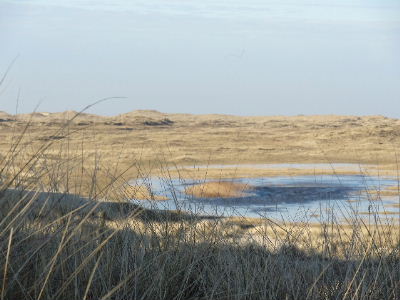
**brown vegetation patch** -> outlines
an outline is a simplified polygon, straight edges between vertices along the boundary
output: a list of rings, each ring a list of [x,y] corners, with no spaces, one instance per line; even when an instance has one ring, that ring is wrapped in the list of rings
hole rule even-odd
[[[223,181],[217,182],[208,182],[191,186],[185,189],[185,193],[192,196],[202,198],[226,198],[243,197],[249,194],[245,193],[253,187],[247,184],[232,182],[225,182]]]
[[[174,122],[167,118],[165,118],[161,120],[148,120],[142,123],[145,125],[148,126],[168,126],[173,124]]]
[[[61,136],[55,135],[54,136],[42,137],[38,139],[41,141],[45,141],[56,140],[60,140],[65,138],[65,136]]]

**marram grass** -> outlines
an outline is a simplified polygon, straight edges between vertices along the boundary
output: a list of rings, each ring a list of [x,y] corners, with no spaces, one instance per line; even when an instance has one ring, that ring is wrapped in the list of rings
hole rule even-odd
[[[8,152],[1,155],[0,224],[0,300],[41,299],[220,299],[357,299],[361,300],[400,299],[400,270],[399,227],[393,224],[380,224],[379,218],[372,224],[365,224],[356,216],[352,216],[353,223],[345,226],[334,222],[327,224],[280,224],[267,220],[205,218],[180,212],[167,212],[147,211],[125,201],[126,195],[123,190],[125,170],[106,166],[96,155],[69,156],[66,150],[67,140],[49,140],[34,148],[27,148],[23,136],[16,140]],[[58,156],[53,153],[58,146],[61,151]],[[132,166],[141,173],[137,163]],[[51,157],[46,154],[51,150]]]

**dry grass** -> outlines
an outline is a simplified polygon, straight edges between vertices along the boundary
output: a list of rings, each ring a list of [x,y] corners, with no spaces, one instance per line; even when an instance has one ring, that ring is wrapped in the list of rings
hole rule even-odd
[[[243,197],[247,195],[246,191],[247,193],[252,187],[246,184],[239,183],[235,182],[221,181],[214,181],[198,184],[196,184],[186,188],[185,193],[192,196],[202,198],[222,198]]]
[[[245,165],[240,165],[233,167],[220,167],[213,165],[198,167],[172,167],[168,172],[174,177],[179,176],[182,178],[187,178],[201,180],[205,178],[218,180],[222,176],[225,178],[245,178],[268,177],[291,176],[308,176],[331,175],[335,175],[339,174],[344,175],[355,175],[360,174],[360,170],[354,169],[355,168],[336,167],[321,169],[323,168],[308,169],[302,168],[272,167],[264,167],[255,165],[252,167],[248,167]],[[376,174],[372,169],[371,173]]]
[[[164,196],[154,195],[154,194],[149,186],[143,185],[127,185],[122,188],[122,193],[124,193],[125,194],[127,199],[146,200],[157,201],[161,201],[168,200],[168,198]]]
[[[400,121],[383,117],[322,116],[270,117],[242,117],[215,115],[164,114],[152,111],[138,111],[114,117],[106,117],[84,114],[79,115],[66,128],[60,129],[73,112],[16,116],[3,116],[5,122],[0,122],[0,146],[1,154],[9,150],[9,146],[19,138],[19,133],[26,130],[22,142],[32,151],[48,140],[68,141],[68,145],[69,157],[80,157],[82,152],[93,160],[107,161],[109,166],[127,167],[140,158],[145,172],[157,172],[160,161],[171,166],[177,165],[181,166],[206,165],[220,163],[226,164],[261,163],[290,163],[345,162],[379,164],[379,170],[371,166],[370,170],[375,174],[395,174],[397,167],[395,160],[395,150],[399,145]],[[233,168],[229,175],[247,176],[250,172],[254,176],[272,176],[274,171],[266,171],[250,169],[241,171]],[[58,160],[60,148],[52,146],[46,152],[46,157],[40,158],[49,162]],[[314,170],[289,169],[287,174],[306,172],[310,175],[314,174]],[[206,178],[218,178],[221,170],[215,170]],[[132,179],[138,176],[138,170],[132,169],[129,174]],[[354,170],[342,169],[337,172],[354,172]],[[332,172],[332,170],[319,170],[323,172]],[[279,169],[274,174],[281,174]]]
[[[384,211],[380,212],[358,212],[359,215],[370,215],[374,216],[378,214],[381,215],[397,215],[395,216],[399,215],[399,212],[389,211]]]
[[[148,177],[152,174],[157,155],[154,145],[149,142],[154,153],[148,149],[142,160],[130,150],[125,152],[119,143],[130,130],[116,130],[130,124],[132,116],[121,116],[119,122],[101,125],[99,133],[92,128],[73,132],[91,122],[99,122],[97,118],[76,120],[68,126],[60,126],[60,120],[38,134],[39,122],[49,122],[49,116],[34,115],[35,121],[23,130],[25,120],[7,123],[6,131],[2,129],[0,169],[0,299],[247,299],[345,299],[364,300],[387,299],[396,300],[400,298],[400,256],[399,227],[392,224],[382,224],[378,216],[373,224],[366,224],[356,216],[351,219],[352,223],[347,225],[332,221],[320,224],[304,223],[278,223],[268,219],[220,218],[202,217],[182,212],[165,212],[145,210],[127,201],[132,195],[154,196],[148,188],[140,186],[132,191],[126,189],[127,179]],[[174,125],[158,119],[158,113],[153,113],[153,120],[140,128],[165,126],[152,132],[161,143],[169,125],[176,126],[182,116],[171,116]],[[217,146],[211,132],[203,133],[203,137],[210,133],[210,143],[197,149],[200,160],[207,155],[201,151]],[[214,122],[220,118],[184,116],[202,128],[201,122]],[[193,133],[190,138],[196,141],[171,154],[167,162],[175,159],[178,153],[186,153],[198,139]],[[357,124],[363,120],[351,119],[346,123],[362,131]],[[371,122],[389,123],[394,121],[371,117]],[[230,127],[236,118],[226,118],[224,124]],[[263,122],[262,118],[254,124],[245,123],[255,128]],[[308,120],[298,117],[299,125]],[[283,125],[271,118],[271,124]],[[138,146],[135,141],[127,149]],[[164,164],[163,157],[159,156],[159,160]],[[336,122],[345,122],[340,117]],[[39,140],[40,134],[47,137]],[[223,139],[223,133],[217,140]]]
[[[44,214],[40,207],[29,207],[32,194],[24,199],[23,194],[5,211],[3,204],[11,199],[9,195],[1,198],[2,212],[7,214],[1,226],[0,248],[2,255],[0,266],[4,272],[0,279],[3,283],[2,291],[5,299],[308,299],[398,299],[400,291],[398,284],[400,263],[396,233],[392,227],[354,225],[274,224],[264,220],[217,219],[209,220],[179,218],[174,221],[165,216],[156,221],[141,217],[137,209],[123,211],[104,206],[99,210],[96,202],[86,211],[71,207],[60,212],[56,204]],[[18,211],[11,212],[13,207],[17,207]]]

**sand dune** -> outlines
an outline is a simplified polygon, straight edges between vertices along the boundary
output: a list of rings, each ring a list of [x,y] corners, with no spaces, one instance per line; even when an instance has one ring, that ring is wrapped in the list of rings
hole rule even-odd
[[[0,122],[0,149],[4,154],[8,151],[16,132],[23,132],[28,120],[32,120],[22,142],[31,147],[40,146],[45,141],[53,141],[54,145],[46,154],[46,159],[60,158],[60,143],[68,141],[68,155],[79,156],[83,153],[92,158],[96,156],[122,167],[128,166],[134,162],[149,165],[152,170],[158,169],[154,165],[164,164],[191,167],[198,165],[219,164],[298,163],[338,163],[379,164],[379,172],[394,172],[397,168],[395,151],[400,147],[400,120],[377,116],[337,116],[333,115],[315,116],[258,116],[254,117],[225,115],[216,115],[167,114],[155,111],[141,110],[110,117],[83,113],[63,132],[58,132],[65,122],[77,112],[72,111],[57,113],[40,113],[18,115],[15,122],[6,121]],[[135,178],[138,170],[133,169],[126,177]],[[16,117],[2,113],[6,117],[12,119]]]

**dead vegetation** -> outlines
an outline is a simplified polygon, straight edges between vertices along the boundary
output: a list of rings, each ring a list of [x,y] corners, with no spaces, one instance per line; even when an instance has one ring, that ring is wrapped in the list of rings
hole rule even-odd
[[[396,149],[400,143],[400,121],[380,116],[357,117],[347,116],[239,117],[235,116],[209,115],[166,114],[153,111],[136,111],[113,117],[106,117],[89,114],[80,114],[69,123],[69,130],[79,134],[69,135],[70,150],[76,152],[83,140],[92,139],[91,143],[86,143],[84,151],[95,151],[111,161],[127,164],[140,157],[141,161],[154,162],[161,160],[166,163],[191,166],[201,164],[235,163],[239,165],[245,163],[273,163],[342,162],[378,164],[383,172],[396,170]],[[16,122],[0,122],[0,145],[0,149],[4,151],[13,132],[22,132],[28,123],[27,134],[31,137],[31,141],[53,136],[61,136],[67,133],[55,134],[75,112],[39,113],[15,116],[4,114],[1,119],[10,119]]]
[[[270,157],[282,159],[297,149],[295,136],[283,126],[278,119],[251,121],[255,131],[242,138],[240,132],[246,125],[237,124],[237,118],[229,117],[217,126],[235,123],[241,128],[234,134],[231,128],[218,127],[203,116],[171,116],[172,126],[146,126],[126,122],[132,116],[120,116],[121,122],[138,130],[122,132],[115,126],[98,124],[95,116],[91,119],[94,123],[88,127],[56,121],[46,128],[40,123],[17,120],[9,127],[0,125],[1,145],[0,175],[0,299],[237,299],[365,299],[370,300],[387,299],[396,300],[400,298],[400,254],[399,227],[393,224],[382,224],[377,215],[372,225],[355,216],[349,216],[349,224],[344,225],[333,218],[323,224],[301,223],[278,223],[268,219],[224,218],[201,216],[180,211],[166,212],[146,210],[126,201],[132,197],[154,198],[149,187],[140,185],[126,189],[127,180],[134,178],[147,178],[157,171],[155,167],[169,165],[180,155],[205,163],[210,151],[222,145],[233,148],[232,155],[249,146],[249,154],[255,153],[250,143],[258,139],[258,145],[266,143],[264,122],[280,131],[281,142],[275,141],[276,152]],[[301,142],[304,149],[310,148],[311,158],[315,158],[311,139]],[[211,190],[220,196],[227,186],[214,184]],[[377,151],[389,160],[390,150],[377,145]],[[49,115],[38,114],[32,117],[48,123]],[[314,126],[325,124],[330,128],[334,125],[316,118]],[[296,117],[299,123],[291,124],[291,128],[301,128],[303,117]],[[170,149],[169,142],[183,143],[182,148]],[[165,116],[151,111],[151,118],[162,120]],[[388,122],[394,126],[393,120],[370,118],[374,122]],[[288,151],[279,157],[279,147],[287,147]],[[164,177],[171,176],[171,169],[163,168]],[[63,139],[40,139],[40,137],[65,136]],[[233,186],[237,193],[243,192],[244,186]],[[363,119],[349,118],[349,122],[362,123]],[[187,125],[182,125],[180,118],[190,121]],[[358,141],[371,139],[364,134]],[[346,154],[341,153],[336,156],[345,160]],[[233,163],[232,156],[223,159]],[[140,144],[145,148],[141,157]],[[300,159],[303,154],[298,154],[293,159]],[[216,152],[217,161],[222,154]],[[179,137],[178,132],[188,134]],[[366,157],[366,149],[360,157]]]
[[[237,299],[399,299],[400,265],[398,231],[397,227],[355,223],[351,225],[329,224],[278,224],[267,220],[203,218],[191,215],[144,211],[130,203],[104,202],[81,198],[66,194],[45,194],[18,190],[13,192],[3,192],[0,198],[1,212],[0,239],[2,295],[6,299]]]
[[[250,190],[252,187],[246,184],[239,183],[226,181],[211,181],[213,182],[208,182],[194,185],[190,186],[185,189],[185,193],[194,197],[203,198],[230,198],[243,197],[247,195],[246,191]]]

